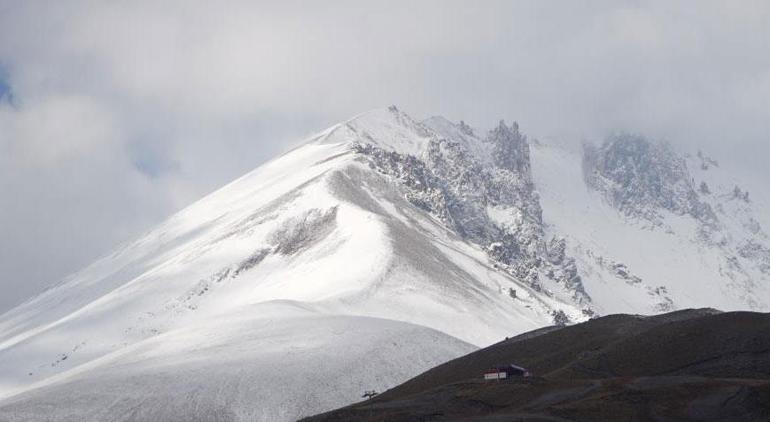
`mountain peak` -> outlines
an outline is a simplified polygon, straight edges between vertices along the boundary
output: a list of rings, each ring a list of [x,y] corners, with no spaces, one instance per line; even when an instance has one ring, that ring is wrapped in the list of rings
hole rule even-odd
[[[359,143],[364,143],[379,147],[386,150],[418,156],[423,150],[434,134],[410,116],[393,105],[388,107],[375,109],[358,115],[326,131],[324,136],[319,139],[318,144],[331,144],[342,143],[346,144]]]

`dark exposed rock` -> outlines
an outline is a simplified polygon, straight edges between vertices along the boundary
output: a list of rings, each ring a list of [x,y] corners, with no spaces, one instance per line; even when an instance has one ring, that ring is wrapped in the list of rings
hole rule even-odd
[[[699,187],[699,192],[704,195],[709,195],[711,192],[706,182],[704,181],[703,183],[702,181]]]
[[[233,272],[233,277],[235,277],[241,273],[250,269],[254,267],[260,263],[270,252],[270,250],[266,248],[261,248],[257,250],[245,260],[241,262]]]
[[[471,127],[463,121],[461,120],[458,125],[461,132],[469,136],[473,136],[475,135],[472,127]]]
[[[526,175],[531,173],[531,169],[529,145],[525,136],[519,132],[519,128],[518,123],[514,122],[512,126],[508,127],[502,119],[496,128],[490,131],[485,141],[493,145],[492,153],[494,162],[496,166],[513,172],[519,174]]]
[[[708,227],[716,227],[719,222],[710,206],[701,200],[693,186],[692,178],[683,159],[666,143],[660,142],[654,143],[641,136],[628,134],[621,134],[609,137],[600,148],[587,144],[584,149],[584,176],[588,185],[603,194],[612,205],[628,216],[642,218],[658,223],[661,219],[660,210],[666,210],[678,215],[690,215]]]
[[[719,163],[717,161],[706,155],[700,150],[697,151],[697,156],[700,161],[700,168],[705,171],[712,167],[719,167]]]
[[[270,235],[270,242],[276,245],[274,252],[283,255],[292,255],[299,251],[308,247],[326,237],[336,226],[336,220],[337,208],[336,206],[324,211],[313,209],[299,216],[290,219],[284,222],[281,228]]]
[[[569,324],[571,322],[570,319],[563,310],[556,310],[558,311],[553,311],[552,314],[554,325],[559,326],[565,326]]]
[[[736,199],[741,200],[747,203],[750,202],[749,197],[749,192],[747,191],[742,191],[739,186],[735,186],[733,190],[733,198]]]

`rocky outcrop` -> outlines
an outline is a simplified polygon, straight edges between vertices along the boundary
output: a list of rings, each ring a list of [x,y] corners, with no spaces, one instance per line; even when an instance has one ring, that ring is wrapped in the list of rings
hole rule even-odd
[[[456,139],[437,133],[430,139],[420,157],[387,150],[368,143],[355,143],[352,148],[370,167],[400,183],[405,190],[405,198],[414,205],[428,212],[461,237],[482,247],[496,266],[541,292],[551,294],[543,287],[542,278],[549,278],[571,294],[573,300],[590,308],[590,299],[583,288],[574,260],[567,255],[563,239],[546,239],[542,218],[542,211],[532,177],[528,140],[515,122],[510,126],[502,122],[482,139],[475,138],[476,146],[485,146],[475,151],[468,147],[468,137],[475,137],[474,132],[466,125],[453,127],[464,137]]]
[[[770,274],[770,254],[766,235],[753,215],[749,192],[734,184],[707,183],[720,181],[711,175],[719,168],[718,162],[700,151],[694,157],[677,153],[668,143],[651,141],[639,135],[620,134],[609,137],[601,146],[585,145],[583,156],[583,173],[587,186],[602,195],[606,202],[631,219],[648,223],[648,227],[664,229],[668,233],[673,232],[668,215],[691,218],[697,223],[693,239],[696,246],[713,250],[719,267],[719,275],[725,279],[727,286],[739,293],[750,308],[762,308],[755,296],[756,285]],[[664,312],[675,307],[664,288],[656,288],[649,293],[659,299],[656,309]]]
[[[661,210],[665,210],[678,215],[690,215],[706,226],[713,228],[717,225],[717,218],[709,205],[700,200],[699,195],[693,185],[693,180],[687,168],[686,161],[674,151],[669,144],[662,142],[652,142],[641,136],[628,134],[610,136],[601,146],[586,145],[584,149],[584,175],[587,184],[604,195],[607,201],[626,215],[645,219],[657,224],[662,220]]]

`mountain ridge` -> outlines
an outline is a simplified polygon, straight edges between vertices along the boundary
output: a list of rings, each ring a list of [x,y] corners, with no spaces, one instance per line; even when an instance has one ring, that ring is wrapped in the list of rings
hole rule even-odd
[[[732,194],[716,180],[707,180],[713,194],[693,193],[707,203],[722,224],[709,233],[728,239],[709,243],[697,236],[701,221],[645,202],[639,206],[655,206],[657,220],[616,208],[603,184],[585,183],[584,156],[528,139],[516,124],[500,123],[485,135],[463,123],[455,124],[437,116],[419,122],[393,106],[365,113],[313,135],[296,148],[264,164],[173,215],[157,227],[0,317],[0,416],[24,421],[26,409],[5,406],[17,397],[28,397],[28,409],[40,409],[41,391],[63,391],[73,383],[89,384],[98,398],[98,373],[118,379],[125,365],[149,376],[159,376],[138,362],[124,365],[116,357],[138,344],[155,344],[158,360],[170,362],[201,346],[218,329],[208,321],[223,321],[246,310],[262,309],[271,324],[284,324],[293,313],[263,304],[280,302],[312,307],[317,318],[370,319],[410,332],[412,326],[424,327],[413,339],[426,335],[442,346],[433,354],[425,344],[393,352],[395,361],[405,362],[415,355],[428,354],[403,371],[376,378],[368,388],[385,389],[433,365],[506,337],[552,324],[568,324],[615,312],[653,313],[698,305],[733,309],[766,307],[770,300],[763,261],[770,262],[764,234],[744,196]],[[600,147],[594,162],[607,164],[603,178],[614,182],[616,174],[639,177],[616,163],[635,163],[646,156],[621,154],[622,160],[607,160]],[[351,388],[339,395],[332,387],[317,406],[290,417],[307,416],[357,399]],[[247,403],[239,402],[221,411],[237,419],[248,413]],[[699,172],[710,172],[715,164],[701,156],[681,158],[686,164],[700,159]],[[286,346],[310,354],[299,331]],[[272,395],[262,406],[281,409],[292,404]],[[166,349],[152,339],[162,336],[185,338]],[[340,352],[329,358],[335,367],[354,365]],[[198,376],[215,379],[223,368],[211,365]],[[197,325],[210,327],[192,336],[182,335]],[[95,361],[110,362],[96,372],[87,369]],[[386,361],[380,360],[375,371],[391,372]],[[376,351],[376,335],[361,350]],[[645,182],[630,185],[645,190],[659,185]],[[243,382],[260,383],[258,370]],[[64,407],[74,398],[56,393]],[[138,402],[127,402],[121,412],[130,412]],[[355,338],[355,324],[347,324],[350,339]],[[235,339],[221,350],[239,349]],[[247,323],[243,332],[261,332]],[[623,238],[639,239],[631,246]]]

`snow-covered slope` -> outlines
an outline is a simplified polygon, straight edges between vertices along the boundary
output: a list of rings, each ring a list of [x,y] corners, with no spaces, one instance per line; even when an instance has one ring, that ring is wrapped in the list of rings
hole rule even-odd
[[[365,389],[381,391],[404,381],[414,374],[459,353],[473,351],[473,347],[437,331],[406,323],[365,317],[331,316],[309,306],[287,302],[269,302],[243,308],[191,326],[170,331],[131,345],[42,383],[42,387],[14,397],[4,403],[0,419],[40,421],[48,419],[59,421],[123,421],[127,420],[172,421],[293,420],[326,409],[359,400]]]
[[[486,134],[436,116],[421,122],[393,107],[366,113],[319,133],[294,150],[262,166],[176,214],[156,228],[0,317],[0,420],[42,420],[56,408],[58,418],[113,420],[191,419],[193,414],[226,420],[286,420],[336,407],[357,399],[365,389],[384,389],[436,364],[506,337],[547,325],[569,323],[612,312],[649,313],[692,306],[731,309],[768,309],[769,252],[754,206],[722,176],[706,168],[690,174],[691,162],[704,156],[680,157],[644,140],[612,140],[584,151],[529,141],[516,124],[500,123]],[[701,178],[713,193],[699,192]]]
[[[576,315],[576,307],[539,294],[528,285],[495,268],[482,246],[468,242],[434,216],[409,201],[409,189],[393,176],[375,170],[365,154],[355,152],[362,145],[416,153],[437,136],[396,109],[375,111],[326,130],[298,148],[258,168],[170,218],[154,230],[0,317],[0,397],[11,397],[76,373],[79,380],[100,378],[92,366],[105,359],[118,364],[127,351],[140,346],[160,362],[171,362],[206,343],[206,335],[188,336],[185,331],[247,311],[280,324],[284,317],[253,306],[280,299],[309,304],[323,317],[374,317],[407,322],[445,333],[438,341],[443,345],[400,372],[373,361],[367,369],[381,378],[380,388],[468,351],[468,344],[487,345],[507,335],[552,323],[554,309]],[[198,382],[205,384],[217,367],[229,372],[226,356],[240,349],[242,358],[267,359],[262,365],[299,365],[302,358],[282,355],[259,356],[260,340],[245,344],[235,340],[220,347],[221,358],[207,364],[210,370],[199,372]],[[342,397],[350,401],[349,387],[331,381],[318,392],[317,405],[302,409],[315,412],[343,404]],[[394,361],[409,360],[424,344],[394,349],[389,354]],[[333,367],[350,369],[363,364],[358,357],[340,352]],[[279,382],[281,389],[305,388],[302,378],[294,376]],[[286,402],[275,398],[254,405],[259,409],[285,409]],[[0,401],[0,416],[25,415],[24,411]],[[290,338],[301,348],[303,335],[316,328],[309,322]],[[161,394],[150,388],[135,392],[144,398]],[[333,336],[326,347],[342,347]],[[360,345],[366,350],[375,349],[376,343]],[[362,386],[362,380],[350,379],[351,385]],[[362,337],[371,327],[361,323]],[[350,324],[351,337],[355,335],[357,324]],[[249,382],[264,383],[257,374]],[[517,299],[510,297],[509,289],[516,289]]]

